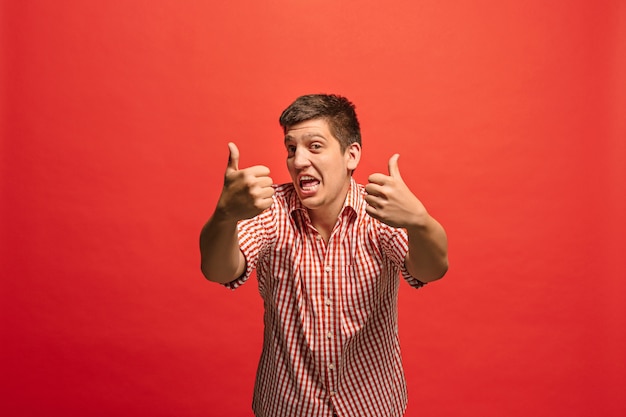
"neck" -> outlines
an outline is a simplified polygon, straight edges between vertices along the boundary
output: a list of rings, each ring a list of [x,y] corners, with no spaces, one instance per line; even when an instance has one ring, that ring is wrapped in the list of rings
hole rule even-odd
[[[311,223],[322,237],[327,244],[329,239],[337,222],[337,216],[330,218],[321,218],[315,217],[311,218]],[[308,215],[311,216],[311,213]]]
[[[330,204],[325,206],[314,209],[307,209],[308,215],[312,224],[315,228],[322,236],[327,243],[345,202],[348,193],[350,189],[350,184],[342,195]]]

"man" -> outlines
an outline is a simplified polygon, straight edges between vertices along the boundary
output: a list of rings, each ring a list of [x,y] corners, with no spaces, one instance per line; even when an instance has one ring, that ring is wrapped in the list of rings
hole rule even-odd
[[[361,135],[354,105],[344,98],[336,95],[307,95],[297,99],[281,115],[288,169],[292,180],[291,184],[273,185],[268,167],[256,166],[240,169],[238,148],[232,142],[228,145],[230,154],[223,187],[215,212],[203,229],[200,238],[203,274],[208,279],[234,289],[245,282],[256,267],[259,289],[264,301],[265,319],[264,343],[257,374],[253,403],[254,414],[259,417],[302,416],[358,416],[395,417],[403,415],[406,405],[406,389],[397,334],[397,295],[400,274],[415,288],[442,277],[447,271],[447,238],[444,230],[407,186],[400,175],[397,153],[390,158],[388,174],[372,174],[366,187],[357,184],[352,177],[361,157]]]

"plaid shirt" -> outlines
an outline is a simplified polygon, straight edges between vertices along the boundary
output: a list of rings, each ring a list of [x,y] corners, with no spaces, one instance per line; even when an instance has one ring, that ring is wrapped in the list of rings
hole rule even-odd
[[[388,226],[366,214],[363,187],[352,180],[351,187],[327,245],[312,224],[291,183],[275,187],[274,204],[257,217],[239,222],[239,243],[248,265],[242,277],[226,285],[233,289],[245,282],[256,267],[259,290],[264,301],[265,315],[264,341],[254,391],[253,408],[257,417],[330,416],[398,417],[402,415],[406,407],[407,398],[397,330],[397,299],[400,272],[412,287],[418,288],[424,285],[409,274],[403,263],[409,246],[406,231]]]

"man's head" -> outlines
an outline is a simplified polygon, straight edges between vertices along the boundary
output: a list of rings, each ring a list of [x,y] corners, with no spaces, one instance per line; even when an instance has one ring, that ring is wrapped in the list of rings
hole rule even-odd
[[[310,95],[300,97],[285,110],[279,119],[284,131],[284,143],[287,154],[287,166],[297,193],[312,220],[319,219],[333,224],[344,202],[350,186],[352,173],[359,163],[361,151],[359,126],[354,109],[354,105],[345,98],[333,95]]]
[[[347,98],[336,95],[318,94],[306,95],[297,98],[281,115],[279,121],[284,133],[288,132],[289,128],[302,122],[314,119],[322,119],[327,122],[331,132],[339,142],[341,150],[343,153],[351,143],[357,143],[361,146],[361,139],[360,126],[355,111],[355,107]]]

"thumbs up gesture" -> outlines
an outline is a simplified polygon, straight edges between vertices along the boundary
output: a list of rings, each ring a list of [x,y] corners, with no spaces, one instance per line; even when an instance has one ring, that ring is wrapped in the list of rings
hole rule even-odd
[[[273,182],[269,175],[271,171],[267,167],[260,165],[250,167],[243,169],[239,169],[239,151],[237,147],[234,143],[228,143],[229,157],[225,173],[224,184],[217,206],[217,211],[221,214],[222,218],[235,221],[253,217],[259,214],[271,206],[274,190],[272,186]]]
[[[389,160],[388,167],[389,175],[378,173],[370,175],[368,179],[369,183],[365,187],[367,194],[365,197],[367,203],[366,212],[371,216],[393,227],[409,228],[413,226],[418,226],[424,223],[428,215],[424,206],[403,181],[398,165],[399,154],[394,154]]]

